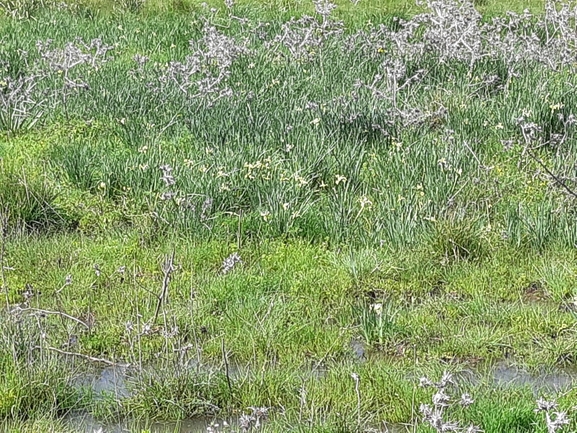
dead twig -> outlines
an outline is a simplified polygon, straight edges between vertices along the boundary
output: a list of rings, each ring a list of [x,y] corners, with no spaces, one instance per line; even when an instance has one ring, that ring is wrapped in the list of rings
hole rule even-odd
[[[29,307],[24,308],[20,307],[16,307],[13,311],[24,312],[29,311],[36,312],[47,315],[57,315],[71,320],[76,322],[80,324],[90,330],[90,325],[81,320],[75,317],[67,314],[60,311],[54,311],[35,308]]]
[[[131,364],[120,363],[114,362],[107,359],[94,357],[76,352],[70,352],[66,351],[50,346],[44,348],[40,346],[36,346],[35,349],[46,349],[65,355],[78,357],[93,362],[100,363],[112,366],[127,367]]]
[[[7,232],[8,218],[4,213],[0,212],[0,285],[0,291],[5,292],[5,298],[7,310],[9,308],[8,289],[6,281],[5,271],[7,268],[4,263],[5,259],[5,249]],[[0,163],[2,160],[0,157]]]
[[[232,386],[230,378],[229,366],[228,359],[225,347],[225,340],[223,336],[221,347],[223,359],[225,370],[226,379],[228,388],[230,393],[232,394]]]
[[[158,298],[158,302],[152,323],[155,323],[159,315],[162,304],[166,302],[168,296],[168,292],[171,276],[175,269],[174,264],[175,251],[173,250],[171,254],[167,256],[164,263],[162,267],[163,275],[163,279],[161,292]]]
[[[542,169],[558,184],[569,193],[573,197],[577,198],[577,193],[570,188],[563,180],[552,172],[532,151],[532,150],[527,147],[526,152]]]

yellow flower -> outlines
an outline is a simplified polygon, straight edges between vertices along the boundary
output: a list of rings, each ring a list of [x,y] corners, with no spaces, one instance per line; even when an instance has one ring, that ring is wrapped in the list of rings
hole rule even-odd
[[[299,186],[303,186],[308,184],[308,181],[301,176],[297,174],[294,175],[294,179],[298,184]]]
[[[267,222],[268,222],[270,215],[271,215],[269,211],[262,211],[261,210],[260,215],[266,223]]]
[[[563,103],[560,103],[551,105],[550,106],[551,111],[555,111],[560,109],[564,107],[564,105]]]
[[[373,203],[367,196],[364,196],[360,197],[359,201],[361,208],[361,210],[372,207]]]

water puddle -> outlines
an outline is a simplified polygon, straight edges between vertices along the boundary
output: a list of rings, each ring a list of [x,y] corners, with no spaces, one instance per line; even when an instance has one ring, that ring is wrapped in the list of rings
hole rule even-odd
[[[148,433],[204,433],[211,432],[234,433],[240,431],[238,425],[221,421],[206,418],[188,419],[176,422],[158,422],[146,423],[131,421],[126,421],[115,423],[100,423],[88,414],[73,414],[68,417],[66,422],[73,431],[79,433],[128,433],[144,431]],[[413,431],[412,425],[398,424],[383,423],[380,428],[373,429],[372,431],[384,433],[408,433]]]
[[[535,393],[550,392],[558,393],[577,385],[577,369],[561,368],[550,369],[535,373],[531,373],[521,368],[503,363],[498,363],[484,370],[467,369],[455,374],[456,382],[475,384],[486,384],[501,388],[514,387],[530,387]],[[137,431],[147,431],[151,433],[204,433],[212,431],[231,432],[238,430],[237,426],[222,428],[228,425],[221,420],[217,421],[213,418],[198,418],[172,422],[153,422],[145,423],[132,420],[128,420],[112,423],[104,423],[97,420],[87,413],[77,412],[66,417],[67,424],[77,433],[121,433]],[[120,399],[131,396],[129,382],[134,379],[126,367],[116,366],[92,371],[81,375],[73,381],[74,386],[90,390],[95,398],[113,397]],[[410,426],[396,425],[383,425],[375,431],[397,433],[411,432]],[[318,379],[322,379],[328,370],[325,366],[316,365],[302,371]],[[235,377],[245,377],[250,375],[250,367],[234,366],[229,368],[229,373]],[[363,346],[350,343],[359,360],[365,355]]]
[[[573,369],[556,368],[539,373],[533,374],[517,367],[504,364],[498,364],[492,368],[492,379],[494,384],[498,386],[519,387],[529,386],[536,392],[542,391],[555,392],[566,390],[577,384],[577,370]]]
[[[531,373],[521,368],[503,363],[498,363],[484,370],[467,369],[455,374],[457,380],[473,383],[478,383],[485,380],[499,387],[522,387],[527,386],[531,387],[536,391],[561,391],[571,387],[577,385],[577,368],[552,368],[535,373]],[[125,398],[131,396],[128,383],[132,379],[126,367],[120,366],[116,367],[108,367],[82,374],[72,381],[73,385],[91,390],[96,397],[112,396],[118,398]],[[303,374],[320,379],[326,375],[329,370],[325,365],[313,365],[303,368]],[[231,379],[245,378],[250,375],[250,368],[236,365],[230,365],[229,372]],[[358,352],[358,359],[365,354],[361,345],[355,348]]]
[[[535,372],[531,372],[516,366],[503,363],[498,363],[485,369],[469,369],[461,370],[453,375],[457,383],[468,383],[474,385],[480,385],[483,383],[498,388],[504,388],[527,387],[531,388],[535,393],[546,392],[559,393],[577,385],[577,369],[571,368],[560,368],[560,367],[545,369]]]
[[[357,361],[358,361],[362,362],[366,360],[366,350],[364,342],[359,339],[354,338],[350,340],[349,346],[353,354],[353,358]]]
[[[99,422],[90,415],[85,413],[78,413],[67,416],[66,423],[74,432],[83,433],[127,433],[145,431],[152,433],[207,433],[211,426],[215,431],[219,431],[223,424],[215,421],[203,418],[182,420],[175,422],[155,422],[147,423],[127,420],[113,423],[107,423]]]
[[[385,423],[382,429],[378,430],[383,433],[409,433],[414,431],[414,430],[413,426],[406,424],[401,424],[399,423],[395,424],[389,423]]]
[[[128,375],[126,367],[116,366],[118,367],[107,367],[103,369],[97,370],[82,374],[72,381],[73,386],[86,389],[90,389],[96,399],[108,396],[113,396],[116,398],[125,398],[130,396],[130,392],[127,386]]]

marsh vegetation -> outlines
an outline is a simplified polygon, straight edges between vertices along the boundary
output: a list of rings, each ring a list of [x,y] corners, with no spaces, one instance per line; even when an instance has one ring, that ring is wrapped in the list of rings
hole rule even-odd
[[[103,423],[129,420],[137,431],[153,428],[154,422],[191,419],[230,420],[231,426],[209,425],[211,431],[334,432],[386,431],[387,426],[408,426],[409,431],[549,432],[576,429],[571,410],[577,403],[572,377],[577,360],[576,217],[577,11],[575,3],[550,2],[503,14],[501,3],[436,0],[413,6],[380,8],[374,2],[269,4],[125,1],[66,3],[0,0],[0,410],[0,425],[7,431],[71,431],[65,420],[79,412]],[[517,372],[511,378],[563,377],[561,386],[537,388],[531,379],[506,386],[494,378],[499,368]],[[121,381],[103,389],[89,379],[120,370]]]

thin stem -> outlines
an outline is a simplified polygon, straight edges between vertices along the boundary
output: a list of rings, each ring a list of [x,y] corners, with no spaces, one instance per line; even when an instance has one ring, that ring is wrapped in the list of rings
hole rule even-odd
[[[154,317],[151,323],[155,323],[159,315],[162,304],[166,302],[168,295],[169,284],[171,279],[172,274],[175,269],[173,264],[174,262],[175,252],[173,248],[171,255],[167,256],[164,263],[162,268],[163,274],[163,279],[161,293],[158,297],[158,302]]]

